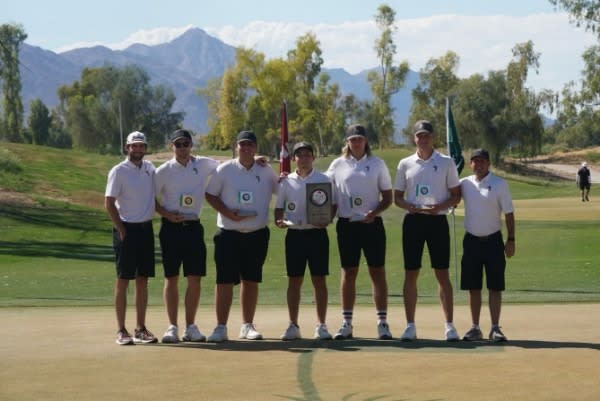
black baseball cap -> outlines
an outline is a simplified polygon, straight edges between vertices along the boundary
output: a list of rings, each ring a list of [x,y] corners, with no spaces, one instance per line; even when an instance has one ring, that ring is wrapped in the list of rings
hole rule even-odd
[[[433,134],[434,131],[433,126],[431,122],[427,120],[420,120],[415,123],[414,127],[413,134],[416,135],[420,133],[426,133]]]
[[[169,138],[171,142],[172,143],[173,143],[180,139],[187,139],[192,142],[192,136],[188,130],[182,129],[178,129],[170,134]]]
[[[312,145],[307,142],[299,142],[294,145],[292,153],[295,157],[296,152],[302,149],[306,149],[310,150],[310,152],[314,154],[314,150]]]
[[[244,131],[239,132],[236,142],[239,143],[245,141],[250,141],[256,144],[257,140],[256,136],[253,132],[248,130],[244,130]]]
[[[353,137],[362,137],[366,138],[366,132],[365,127],[359,124],[353,124],[348,127],[346,131],[345,138],[349,139]]]
[[[470,158],[470,160],[479,157],[489,161],[489,153],[487,150],[480,148],[472,151]]]

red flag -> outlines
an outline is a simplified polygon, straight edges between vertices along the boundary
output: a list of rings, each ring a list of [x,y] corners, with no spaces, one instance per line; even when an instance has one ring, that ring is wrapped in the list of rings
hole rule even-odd
[[[287,106],[286,102],[283,102],[281,113],[281,126],[280,143],[281,147],[280,156],[280,174],[284,172],[288,174],[291,170],[290,161],[290,157],[287,145],[288,145],[288,133],[287,110]]]

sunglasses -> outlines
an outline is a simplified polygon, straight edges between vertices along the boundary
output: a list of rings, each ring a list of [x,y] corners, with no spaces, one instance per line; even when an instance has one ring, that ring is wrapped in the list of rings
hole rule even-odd
[[[174,142],[174,146],[177,148],[185,148],[189,147],[191,143],[188,141],[183,141],[179,142]]]

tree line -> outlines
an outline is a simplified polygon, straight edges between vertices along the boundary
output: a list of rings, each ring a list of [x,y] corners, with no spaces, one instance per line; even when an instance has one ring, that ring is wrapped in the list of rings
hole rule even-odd
[[[396,12],[384,3],[378,7],[374,17],[379,34],[373,46],[379,65],[366,76],[372,94],[371,101],[360,100],[352,94],[342,94],[340,89],[321,68],[323,61],[319,39],[311,32],[298,37],[293,48],[282,58],[267,59],[263,53],[251,49],[237,48],[234,65],[196,92],[206,99],[209,109],[208,134],[202,137],[203,146],[214,149],[233,149],[235,135],[240,130],[250,128],[261,134],[260,152],[277,156],[281,105],[286,101],[291,142],[303,140],[313,142],[321,155],[339,151],[343,143],[344,127],[357,120],[367,127],[371,146],[392,147],[395,131],[411,137],[410,129],[395,126],[390,98],[403,87],[409,67],[408,61],[394,63],[397,47],[393,40]],[[559,9],[567,10],[576,24],[598,34],[599,44],[586,49],[582,56],[585,64],[580,83],[569,82],[558,94],[548,90],[536,91],[526,86],[527,76],[540,70],[539,55],[531,41],[516,44],[506,68],[461,79],[456,75],[460,61],[459,55],[450,51],[438,58],[431,58],[419,72],[420,81],[412,93],[412,105],[408,126],[418,119],[431,119],[438,132],[438,147],[445,144],[445,102],[450,97],[461,142],[465,148],[486,146],[496,162],[505,154],[527,157],[546,151],[600,145],[600,3],[574,0],[548,0]],[[82,71],[80,79],[58,89],[59,105],[51,111],[38,99],[31,102],[27,128],[23,123],[18,57],[19,45],[28,37],[21,25],[1,25],[0,30],[0,79],[2,83],[2,113],[0,119],[0,138],[5,140],[116,153],[122,151],[121,132],[144,130],[152,146],[163,147],[166,133],[181,126],[185,114],[171,111],[175,98],[171,88],[151,85],[148,74],[138,66],[86,68]],[[541,115],[543,111],[556,114],[556,123],[546,129]]]

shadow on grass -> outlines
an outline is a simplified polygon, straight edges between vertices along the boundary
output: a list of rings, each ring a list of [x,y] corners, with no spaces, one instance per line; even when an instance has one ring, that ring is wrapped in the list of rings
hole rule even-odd
[[[408,342],[397,340],[384,340],[357,338],[340,341],[333,340],[327,341],[311,340],[307,339],[291,341],[283,341],[271,339],[252,341],[241,340],[237,341],[228,341],[220,343],[196,343],[156,344],[160,346],[168,346],[218,351],[283,351],[295,353],[308,353],[318,350],[326,350],[348,352],[354,352],[380,349],[386,352],[397,350],[425,350],[429,349],[458,351],[462,350],[495,351],[502,351],[506,348],[541,349],[560,349],[564,348],[585,349],[600,351],[600,343],[595,343],[568,341],[522,340],[510,340],[506,342],[495,343],[490,341],[465,341],[449,342],[444,340],[422,339]]]
[[[351,340],[337,341],[302,340],[290,341],[267,340],[257,341],[229,341],[221,343],[198,343],[156,344],[158,346],[182,347],[187,349],[192,348],[216,351],[282,351],[298,354],[296,378],[301,395],[273,394],[283,399],[298,401],[323,401],[317,384],[313,379],[314,373],[313,364],[316,351],[321,350],[329,351],[354,352],[366,351],[399,352],[413,350],[422,350],[426,352],[445,350],[460,352],[462,351],[501,352],[510,347],[529,349],[553,349],[568,348],[587,349],[600,351],[600,344],[577,342],[544,341],[538,340],[517,340],[501,343],[493,343],[488,341],[470,342],[461,341],[457,342],[450,342],[439,340],[423,339],[410,342],[403,342],[399,340],[381,340],[357,338]],[[372,394],[350,393],[340,395],[340,400],[360,400],[364,401],[385,400],[395,401],[416,399],[412,397],[399,396],[392,394]]]
[[[97,261],[114,261],[114,256],[112,246],[64,242],[21,241],[15,242],[0,241],[0,255],[7,255],[31,257],[52,257],[70,259],[90,260]]]
[[[89,232],[110,232],[110,224],[106,214],[100,211],[92,210],[72,209],[68,207],[63,208],[49,207],[42,206],[38,207],[18,207],[10,204],[0,203],[0,217],[4,217],[20,223],[50,228],[58,228],[79,230]]]
[[[535,289],[515,289],[510,291],[514,292],[545,293],[571,294],[600,294],[600,290],[596,291],[584,290],[559,290],[551,289],[547,290]]]

